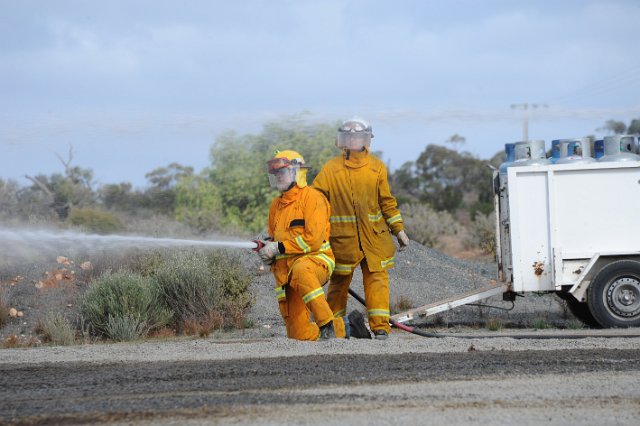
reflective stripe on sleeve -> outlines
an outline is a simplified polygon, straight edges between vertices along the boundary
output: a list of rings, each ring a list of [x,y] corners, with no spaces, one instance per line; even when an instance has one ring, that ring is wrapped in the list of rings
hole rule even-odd
[[[346,309],[342,309],[334,313],[334,318],[337,318],[342,317],[346,315]]]
[[[401,213],[400,215],[399,213],[387,219],[386,222],[390,225],[399,221],[402,221]]]
[[[303,236],[298,236],[294,240],[303,252],[304,253],[308,253],[311,251],[311,247],[306,243],[302,237]]]
[[[278,301],[282,301],[286,299],[286,292],[284,287],[282,286],[275,288],[276,296]]]

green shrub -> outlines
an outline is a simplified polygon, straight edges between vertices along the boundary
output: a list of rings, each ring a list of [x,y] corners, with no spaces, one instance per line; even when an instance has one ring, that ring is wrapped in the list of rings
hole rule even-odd
[[[79,227],[86,231],[101,234],[107,234],[117,232],[123,229],[123,225],[119,219],[115,214],[95,209],[87,208],[82,209],[78,208],[73,208],[69,216],[68,220],[71,225]]]
[[[162,327],[169,323],[173,316],[172,312],[164,307],[159,292],[159,288],[153,277],[146,277],[126,271],[121,271],[116,273],[105,273],[92,283],[82,299],[80,307],[81,314],[97,333],[116,340],[121,340],[122,336],[133,334],[133,330],[128,334],[123,331],[124,326],[131,327],[140,336],[146,335],[151,330]],[[110,334],[115,331],[115,335]]]
[[[541,330],[550,328],[550,324],[543,318],[538,318],[534,320],[533,327],[534,328],[537,330]]]
[[[489,319],[486,323],[486,328],[491,331],[498,331],[502,329],[503,325],[501,320],[496,318],[491,318],[493,319]]]
[[[216,251],[205,254],[194,251],[181,251],[174,253],[165,260],[156,273],[156,277],[164,303],[174,312],[177,325],[184,330],[186,323],[195,324],[210,324],[211,328],[216,325],[231,324],[239,328],[243,326],[245,313],[251,304],[252,300],[248,290],[252,278],[244,271],[238,259],[231,257],[224,253]]]
[[[109,315],[106,326],[106,333],[112,340],[119,341],[129,341],[137,339],[146,334],[146,323],[139,314],[128,314],[121,316],[113,316]]]
[[[444,211],[438,212],[426,204],[409,204],[401,206],[402,215],[405,227],[412,239],[428,247],[440,248],[441,244],[441,237],[448,235],[457,235],[460,231],[460,225],[449,212]]]
[[[585,324],[582,322],[578,320],[572,320],[568,322],[567,327],[569,329],[575,330],[579,329],[583,329],[585,328]]]
[[[39,332],[43,335],[43,339],[45,342],[49,342],[55,345],[73,345],[75,342],[76,331],[70,320],[60,313],[48,313],[38,326]]]

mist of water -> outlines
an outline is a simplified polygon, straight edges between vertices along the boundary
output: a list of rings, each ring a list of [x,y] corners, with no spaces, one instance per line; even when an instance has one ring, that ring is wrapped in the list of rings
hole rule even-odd
[[[236,249],[252,249],[256,247],[256,243],[250,241],[224,240],[204,240],[169,238],[161,238],[127,235],[109,235],[87,234],[72,231],[15,229],[0,228],[0,254],[7,257],[29,257],[38,253],[64,251],[71,248],[75,251],[93,252],[99,250],[119,250],[137,248],[141,249],[160,248],[193,247],[229,248]]]

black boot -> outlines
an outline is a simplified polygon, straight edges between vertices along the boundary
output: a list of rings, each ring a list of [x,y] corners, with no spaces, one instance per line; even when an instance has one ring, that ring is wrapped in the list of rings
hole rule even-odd
[[[331,321],[321,327],[320,326],[320,331],[319,340],[327,340],[332,339],[336,337],[333,321]]]
[[[386,340],[388,336],[388,333],[384,330],[376,330],[374,331],[375,339],[378,340]]]
[[[350,337],[359,338],[371,339],[371,335],[368,329],[366,328],[364,318],[361,312],[357,310],[353,310],[348,316],[349,325],[350,329]]]

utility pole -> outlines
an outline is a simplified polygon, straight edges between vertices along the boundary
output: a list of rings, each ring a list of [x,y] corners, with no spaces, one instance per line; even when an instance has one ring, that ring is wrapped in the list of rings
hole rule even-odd
[[[529,140],[528,134],[528,130],[529,110],[540,108],[546,108],[549,106],[545,104],[525,103],[518,104],[512,104],[510,109],[521,109],[524,111],[523,122],[523,141]]]

